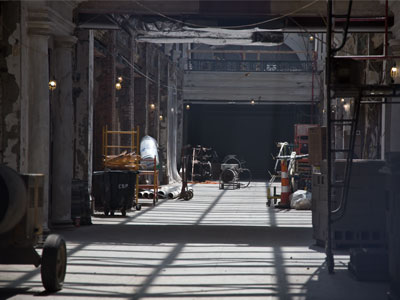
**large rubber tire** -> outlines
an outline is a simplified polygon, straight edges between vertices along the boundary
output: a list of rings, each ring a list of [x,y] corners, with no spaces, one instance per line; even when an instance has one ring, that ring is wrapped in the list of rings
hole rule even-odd
[[[44,245],[42,254],[41,267],[41,276],[43,285],[46,290],[50,292],[55,292],[62,289],[66,273],[67,257],[66,245],[65,242],[60,235],[54,234],[50,234],[46,239]]]

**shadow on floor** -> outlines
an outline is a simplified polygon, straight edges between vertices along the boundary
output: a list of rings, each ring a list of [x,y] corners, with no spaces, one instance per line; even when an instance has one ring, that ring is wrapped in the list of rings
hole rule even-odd
[[[131,243],[142,244],[173,243],[207,243],[230,244],[247,244],[253,246],[309,246],[312,242],[312,228],[292,227],[272,227],[250,226],[220,226],[198,225],[122,225],[115,224],[105,225],[93,225],[89,227],[82,227],[78,230],[58,231],[68,241],[87,244],[92,243]]]

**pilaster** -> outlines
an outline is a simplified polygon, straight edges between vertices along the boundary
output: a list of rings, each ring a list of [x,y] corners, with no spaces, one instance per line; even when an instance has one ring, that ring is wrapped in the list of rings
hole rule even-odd
[[[77,39],[71,36],[57,36],[54,41],[54,76],[57,82],[57,88],[52,92],[50,97],[52,128],[51,134],[52,140],[52,187],[51,191],[52,195],[51,220],[53,224],[67,223],[71,223],[71,184],[73,176],[73,166],[74,150],[73,146],[74,134],[74,114],[72,98],[72,49]]]

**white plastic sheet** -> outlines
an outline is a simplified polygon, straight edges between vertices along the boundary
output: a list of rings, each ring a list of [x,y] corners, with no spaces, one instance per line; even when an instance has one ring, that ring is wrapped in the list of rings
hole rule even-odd
[[[289,197],[291,208],[298,210],[311,210],[312,202],[311,204],[312,198],[312,194],[309,192],[305,190],[298,190],[289,196],[291,197]]]
[[[159,163],[158,148],[158,144],[156,140],[152,137],[147,135],[141,139],[140,148],[140,152],[141,158],[146,159],[154,159],[155,156],[156,158],[156,164],[158,167]],[[154,167],[154,165],[152,161],[144,161],[142,164],[146,166],[147,170]]]

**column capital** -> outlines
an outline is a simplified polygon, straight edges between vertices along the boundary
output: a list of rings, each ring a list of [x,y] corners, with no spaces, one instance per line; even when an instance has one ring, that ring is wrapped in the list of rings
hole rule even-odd
[[[55,47],[58,48],[71,48],[77,43],[78,39],[78,38],[74,36],[69,35],[67,36],[56,36],[54,39]]]
[[[40,35],[49,36],[52,32],[51,23],[46,9],[34,9],[36,10],[29,9],[28,13],[27,22],[27,26],[28,34],[35,35]]]
[[[57,35],[55,36],[72,35],[75,28],[75,24],[70,21],[63,16],[58,12],[51,8],[47,6],[43,7],[30,7],[28,10],[27,23],[28,33],[34,35]]]

